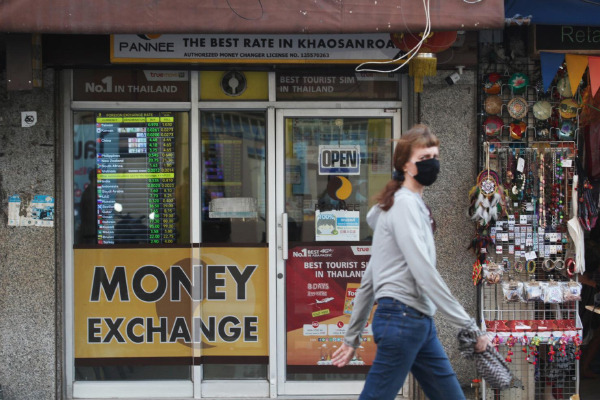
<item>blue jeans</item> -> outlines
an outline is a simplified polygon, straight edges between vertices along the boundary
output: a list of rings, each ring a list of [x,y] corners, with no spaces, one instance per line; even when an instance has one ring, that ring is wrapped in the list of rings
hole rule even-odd
[[[374,399],[379,400],[395,399],[403,384],[409,371],[413,374],[429,400],[465,400],[464,395],[446,354],[438,339],[434,322],[432,318],[396,300],[389,298],[378,299],[378,305],[373,321],[373,331],[374,339],[377,344],[377,351],[375,359],[366,379],[365,385],[358,400]]]

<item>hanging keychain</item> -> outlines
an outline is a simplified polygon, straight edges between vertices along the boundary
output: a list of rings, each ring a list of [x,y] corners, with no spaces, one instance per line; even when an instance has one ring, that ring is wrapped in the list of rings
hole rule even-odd
[[[502,342],[502,339],[496,334],[492,341],[492,345],[497,349],[495,350],[499,352],[499,346]]]
[[[512,358],[510,357],[514,354],[512,350],[512,349],[517,342],[517,340],[511,333],[506,343],[508,347],[507,358],[506,356],[505,361],[510,362],[512,362]]]
[[[529,356],[527,348],[529,342],[529,338],[528,338],[526,333],[524,333],[522,339],[521,337],[520,342],[522,346],[522,352],[525,353],[526,353],[526,361],[529,361]]]
[[[555,351],[554,347],[555,341],[553,334],[551,333],[550,337],[548,339],[548,345],[549,349],[548,353],[549,357],[549,362],[553,362],[554,360]]]
[[[568,336],[565,334],[563,334],[559,340],[560,348],[559,347],[560,352],[560,356],[564,358],[565,357],[567,356],[566,351],[566,347],[569,340]]]
[[[538,347],[541,341],[540,337],[539,337],[536,332],[534,336],[531,340],[530,343],[530,347],[531,351],[530,353],[533,358],[533,365],[537,365],[538,361],[539,352],[538,351]]]
[[[581,351],[580,346],[582,342],[581,338],[580,337],[578,332],[573,339],[573,343],[575,346],[575,358],[576,360],[580,360],[581,355]]]
[[[479,259],[477,259],[473,265],[473,271],[472,276],[473,284],[476,286],[481,282],[482,278],[482,267],[481,263]]]

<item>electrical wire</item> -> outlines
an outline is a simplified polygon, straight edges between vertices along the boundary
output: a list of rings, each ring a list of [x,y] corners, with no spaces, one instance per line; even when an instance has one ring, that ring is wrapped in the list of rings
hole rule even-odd
[[[401,56],[388,61],[369,61],[359,64],[355,69],[356,72],[369,72],[388,73],[395,72],[407,65],[410,60],[415,57],[428,37],[431,31],[430,10],[430,0],[423,0],[423,4],[426,21],[425,29],[422,38],[417,44],[417,45]],[[396,63],[407,57],[409,57],[404,62],[395,68],[390,70],[376,69],[365,68],[365,66],[372,65],[383,65]]]
[[[245,20],[249,20],[250,21],[254,20],[258,20],[262,18],[264,14],[264,8],[262,4],[261,0],[258,0],[258,4],[260,5],[261,13],[262,14],[258,17],[254,18],[248,18],[241,15],[232,7],[229,0],[226,0],[226,2],[231,11],[239,17]]]

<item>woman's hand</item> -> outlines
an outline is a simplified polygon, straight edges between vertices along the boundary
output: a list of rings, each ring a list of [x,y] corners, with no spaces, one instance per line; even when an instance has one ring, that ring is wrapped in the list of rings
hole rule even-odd
[[[333,364],[338,367],[342,367],[348,364],[348,363],[352,358],[354,356],[355,350],[354,348],[344,343],[342,343],[340,347],[333,353],[331,360]]]
[[[485,333],[477,338],[477,342],[475,344],[474,348],[476,353],[480,353],[486,350],[487,347],[490,342],[489,338]]]

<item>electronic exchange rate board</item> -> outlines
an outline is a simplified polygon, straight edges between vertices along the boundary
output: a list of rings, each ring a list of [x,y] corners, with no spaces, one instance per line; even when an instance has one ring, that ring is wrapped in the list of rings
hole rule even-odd
[[[173,113],[169,112],[104,112],[95,114],[97,150],[96,160],[97,186],[97,244],[123,244],[140,243],[159,244],[176,242],[175,179],[175,123]]]

